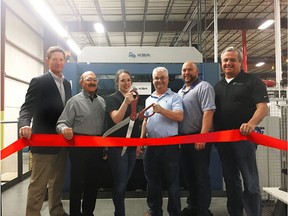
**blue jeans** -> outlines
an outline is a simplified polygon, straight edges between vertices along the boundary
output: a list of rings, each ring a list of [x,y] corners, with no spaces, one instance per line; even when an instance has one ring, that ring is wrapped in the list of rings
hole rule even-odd
[[[260,191],[258,171],[256,161],[256,150],[257,146],[253,143],[249,141],[238,141],[240,142],[220,143],[215,145],[219,153],[222,164],[223,173],[224,179],[226,185],[227,201],[227,207],[228,211],[231,216],[242,216],[244,207],[247,216],[261,216],[261,196]],[[241,173],[244,185],[244,192],[242,189],[242,183],[240,173]]]
[[[162,196],[162,186],[166,185],[168,189],[168,203],[167,210],[170,216],[179,216],[181,212],[180,193],[179,179],[180,157],[179,145],[173,145],[169,146],[165,146],[157,147],[155,146],[146,148],[143,159],[144,169],[145,176],[147,181],[147,203],[149,207],[149,211],[152,216],[162,216],[163,214],[162,203],[163,205]],[[166,182],[162,184],[162,179]]]
[[[113,179],[113,183],[112,196],[115,209],[114,215],[117,216],[125,216],[125,203],[124,205],[126,188],[129,179],[132,173],[136,160],[136,147],[128,147],[125,154],[121,157],[122,147],[112,147],[108,149],[108,159],[110,166]]]
[[[212,144],[206,144],[205,148],[199,151],[195,150],[194,145],[181,145],[181,158],[182,160],[184,173],[187,181],[188,187],[189,195],[187,199],[188,208],[197,212],[201,212],[201,215],[211,215],[209,209],[211,202],[211,195],[212,197],[211,188],[211,183],[209,171],[210,157],[211,150],[212,148]]]

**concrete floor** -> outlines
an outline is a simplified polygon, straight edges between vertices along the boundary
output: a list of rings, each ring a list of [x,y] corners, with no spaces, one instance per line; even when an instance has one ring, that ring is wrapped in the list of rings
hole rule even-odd
[[[2,216],[21,216],[25,215],[25,210],[27,191],[29,180],[28,178],[22,182],[3,192],[2,195]],[[147,209],[146,198],[126,198],[126,216],[139,216],[144,215],[148,208]],[[114,211],[113,203],[111,199],[105,199],[98,199],[94,213],[95,215],[100,216],[112,216]],[[215,216],[228,216],[226,209],[226,197],[213,197],[212,199],[211,208],[210,208],[214,215]],[[44,202],[42,209],[42,216],[49,216],[47,202]],[[164,216],[169,216],[166,210],[167,204],[167,198],[164,198],[163,206],[164,212]],[[69,205],[69,200],[63,200],[63,206],[68,213]],[[186,198],[181,198],[182,206],[185,207]]]
[[[1,208],[2,212],[1,216],[24,216],[25,214],[26,201],[28,184],[29,184],[29,178],[8,189],[1,194]],[[126,204],[126,216],[140,216],[144,215],[147,210],[146,198],[129,198],[134,196],[133,193],[139,193],[137,192],[132,192],[132,196],[130,191],[126,194],[130,197],[125,200]],[[111,193],[100,192],[97,197],[104,197],[97,199],[96,207],[94,213],[95,216],[112,216],[114,211],[113,203],[111,199],[106,197],[111,197]],[[228,216],[228,213],[226,209],[226,197],[212,197],[210,209],[214,216]],[[263,200],[262,205],[262,216],[272,216],[275,204],[276,203],[272,200]],[[44,202],[42,209],[41,216],[49,216],[48,206],[47,202]],[[164,212],[163,216],[169,216],[166,210],[167,206],[167,198],[163,198],[163,208]],[[65,199],[63,202],[64,209],[68,212],[69,210],[69,200]],[[186,207],[186,199],[184,196],[181,198],[182,208]],[[68,197],[68,194],[64,195],[64,197]],[[286,215],[284,211],[285,216],[288,214],[286,209]],[[246,216],[245,212],[243,216]]]

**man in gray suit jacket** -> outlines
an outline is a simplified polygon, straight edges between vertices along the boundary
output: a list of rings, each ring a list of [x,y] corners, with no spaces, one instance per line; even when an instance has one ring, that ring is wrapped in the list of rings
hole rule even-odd
[[[56,134],[56,123],[64,108],[67,101],[71,96],[71,86],[69,82],[65,80],[62,72],[65,62],[65,53],[59,46],[52,46],[47,51],[47,57],[46,61],[50,70],[44,75],[32,79],[27,91],[25,101],[20,110],[19,123],[19,136],[30,139],[32,133],[35,134]],[[68,215],[64,210],[62,205],[61,198],[64,181],[67,156],[67,152],[65,148],[55,147],[31,147],[30,149],[32,153],[32,170],[30,182],[28,189],[28,193],[26,211],[26,216],[40,216],[41,209],[44,201],[47,187],[48,187],[49,210],[50,216],[63,216]],[[31,119],[33,118],[32,128],[30,127]]]

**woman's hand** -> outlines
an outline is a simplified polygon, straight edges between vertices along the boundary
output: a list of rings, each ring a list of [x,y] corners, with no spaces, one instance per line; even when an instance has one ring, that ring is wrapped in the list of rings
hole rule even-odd
[[[124,102],[126,105],[129,105],[134,99],[133,93],[129,92],[125,95]]]
[[[140,155],[141,154],[145,151],[142,150],[144,150],[142,146],[137,146],[136,151],[136,157],[137,159]]]

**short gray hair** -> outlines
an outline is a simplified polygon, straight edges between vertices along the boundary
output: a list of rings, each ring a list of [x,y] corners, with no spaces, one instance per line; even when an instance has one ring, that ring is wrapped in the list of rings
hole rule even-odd
[[[169,75],[167,68],[163,67],[158,67],[154,68],[154,69],[152,73],[152,78],[154,74],[159,71],[164,71],[166,75],[166,76],[170,76]]]
[[[221,61],[223,56],[226,52],[237,52],[238,54],[238,61],[241,62],[243,61],[243,56],[242,52],[238,49],[232,46],[230,47],[228,47],[222,51],[221,56]]]

